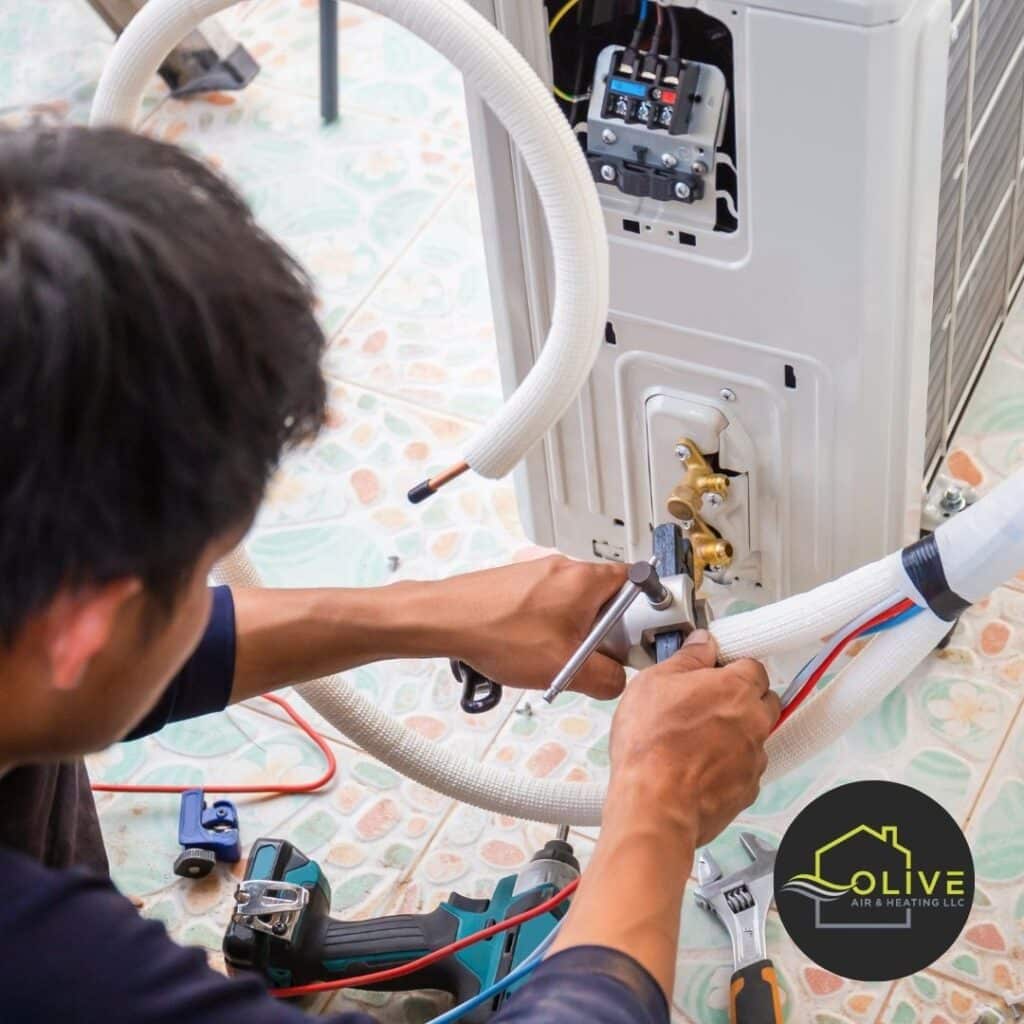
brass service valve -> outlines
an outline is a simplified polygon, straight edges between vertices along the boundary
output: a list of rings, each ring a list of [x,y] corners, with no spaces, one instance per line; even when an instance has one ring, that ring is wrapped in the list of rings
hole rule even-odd
[[[733,556],[732,545],[716,533],[703,519],[701,513],[705,496],[712,495],[717,504],[721,504],[729,495],[729,477],[715,471],[693,441],[682,437],[676,443],[675,450],[684,468],[684,478],[672,489],[667,502],[667,511],[673,518],[689,524],[687,535],[693,546],[695,586],[700,589],[704,570],[722,568],[731,564]]]

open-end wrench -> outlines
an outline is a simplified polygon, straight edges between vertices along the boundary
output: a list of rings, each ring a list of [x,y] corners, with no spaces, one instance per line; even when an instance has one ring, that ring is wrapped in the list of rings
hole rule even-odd
[[[774,966],[767,954],[765,930],[768,910],[773,898],[773,881],[776,851],[752,833],[743,832],[740,841],[753,863],[726,877],[709,851],[702,852],[697,864],[698,884],[695,890],[695,899],[699,906],[715,914],[727,930],[731,938],[734,968],[730,986],[730,1024],[782,1024],[781,1000]]]
[[[598,650],[620,661],[626,662],[639,631],[643,633],[645,651],[651,663],[665,660],[679,649],[685,636],[697,622],[697,608],[693,596],[693,567],[692,550],[677,524],[660,524],[653,532],[654,557],[634,563],[629,567],[628,579],[620,590],[602,609],[586,637],[554,679],[543,697],[548,704],[569,686],[588,658]],[[476,714],[491,710],[502,700],[502,687],[466,663],[452,659],[451,667],[454,677],[464,686],[460,705],[466,713]],[[647,617],[642,616],[637,630],[624,629],[623,620],[641,594],[646,596]],[[637,668],[647,665],[630,662]],[[670,582],[667,588],[663,578]]]
[[[635,600],[644,593],[653,608],[663,608],[672,603],[672,596],[661,581],[655,565],[657,558],[653,556],[650,560],[633,563],[629,568],[627,581],[618,593],[604,608],[586,637],[543,694],[543,699],[549,704],[568,687],[587,659],[598,650],[601,644],[626,613]]]

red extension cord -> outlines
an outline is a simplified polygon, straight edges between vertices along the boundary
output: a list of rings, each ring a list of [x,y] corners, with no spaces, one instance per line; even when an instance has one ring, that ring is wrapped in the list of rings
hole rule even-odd
[[[553,909],[570,897],[578,886],[580,879],[576,879],[557,893],[536,907],[490,926],[480,931],[400,966],[354,977],[271,990],[271,994],[279,998],[289,998],[308,994],[347,988],[354,988],[393,980],[411,974],[467,947],[524,923]]]
[[[220,794],[262,794],[283,795],[311,793],[321,788],[333,779],[337,769],[336,758],[327,741],[297,712],[281,697],[264,693],[262,698],[281,707],[292,720],[316,745],[324,755],[326,769],[320,777],[308,782],[296,784],[264,784],[246,785],[228,784],[224,785],[204,784],[200,787],[193,785],[144,785],[96,783],[91,787],[94,792],[156,793],[179,794],[192,789],[201,788],[205,791]]]

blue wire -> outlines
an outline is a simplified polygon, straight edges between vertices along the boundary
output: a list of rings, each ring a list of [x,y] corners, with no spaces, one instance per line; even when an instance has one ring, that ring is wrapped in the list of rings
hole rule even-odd
[[[925,610],[921,607],[916,605],[897,616],[870,629],[863,635],[870,635],[897,627],[908,621]]]
[[[641,0],[640,12],[639,16],[639,20],[642,24],[646,20],[648,13],[648,6],[649,0]]]
[[[508,987],[525,978],[539,965],[541,960],[554,941],[562,922],[558,921],[538,947],[515,969],[503,978],[467,1001],[455,1007],[434,1019],[429,1024],[450,1024],[484,1003],[488,1002]]]

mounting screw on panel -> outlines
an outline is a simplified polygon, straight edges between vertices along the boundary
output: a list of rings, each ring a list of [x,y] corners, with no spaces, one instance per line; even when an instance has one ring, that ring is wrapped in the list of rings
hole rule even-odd
[[[692,450],[687,444],[679,442],[675,445],[674,450],[675,455],[683,462],[688,461],[692,455]]]
[[[613,165],[606,164],[601,167],[600,173],[603,180],[610,183],[616,181],[617,173]]]
[[[661,162],[663,166],[670,169],[676,167],[678,163],[678,159],[670,153],[664,153],[661,158]]]
[[[677,198],[684,201],[690,199],[692,195],[691,187],[685,182],[678,182],[675,186],[674,192]]]
[[[716,509],[722,506],[724,499],[722,495],[715,493],[710,493],[705,495],[703,499],[705,503],[713,509]]]
[[[946,488],[942,495],[939,504],[942,510],[945,512],[953,514],[960,512],[967,506],[967,498],[962,488],[959,487],[954,484]]]
[[[921,526],[923,530],[931,532],[944,522],[954,517],[976,502],[978,498],[976,491],[971,486],[944,473],[939,473],[925,496],[921,516]]]
[[[602,133],[601,137],[603,142],[609,145],[612,145],[616,143],[618,138],[615,132],[609,128],[605,128]]]
[[[694,174],[701,175],[707,174],[709,169],[707,163],[698,160],[692,163],[691,170]]]
[[[719,393],[722,400],[729,402],[733,402],[737,400],[736,392],[729,388],[722,388]]]

